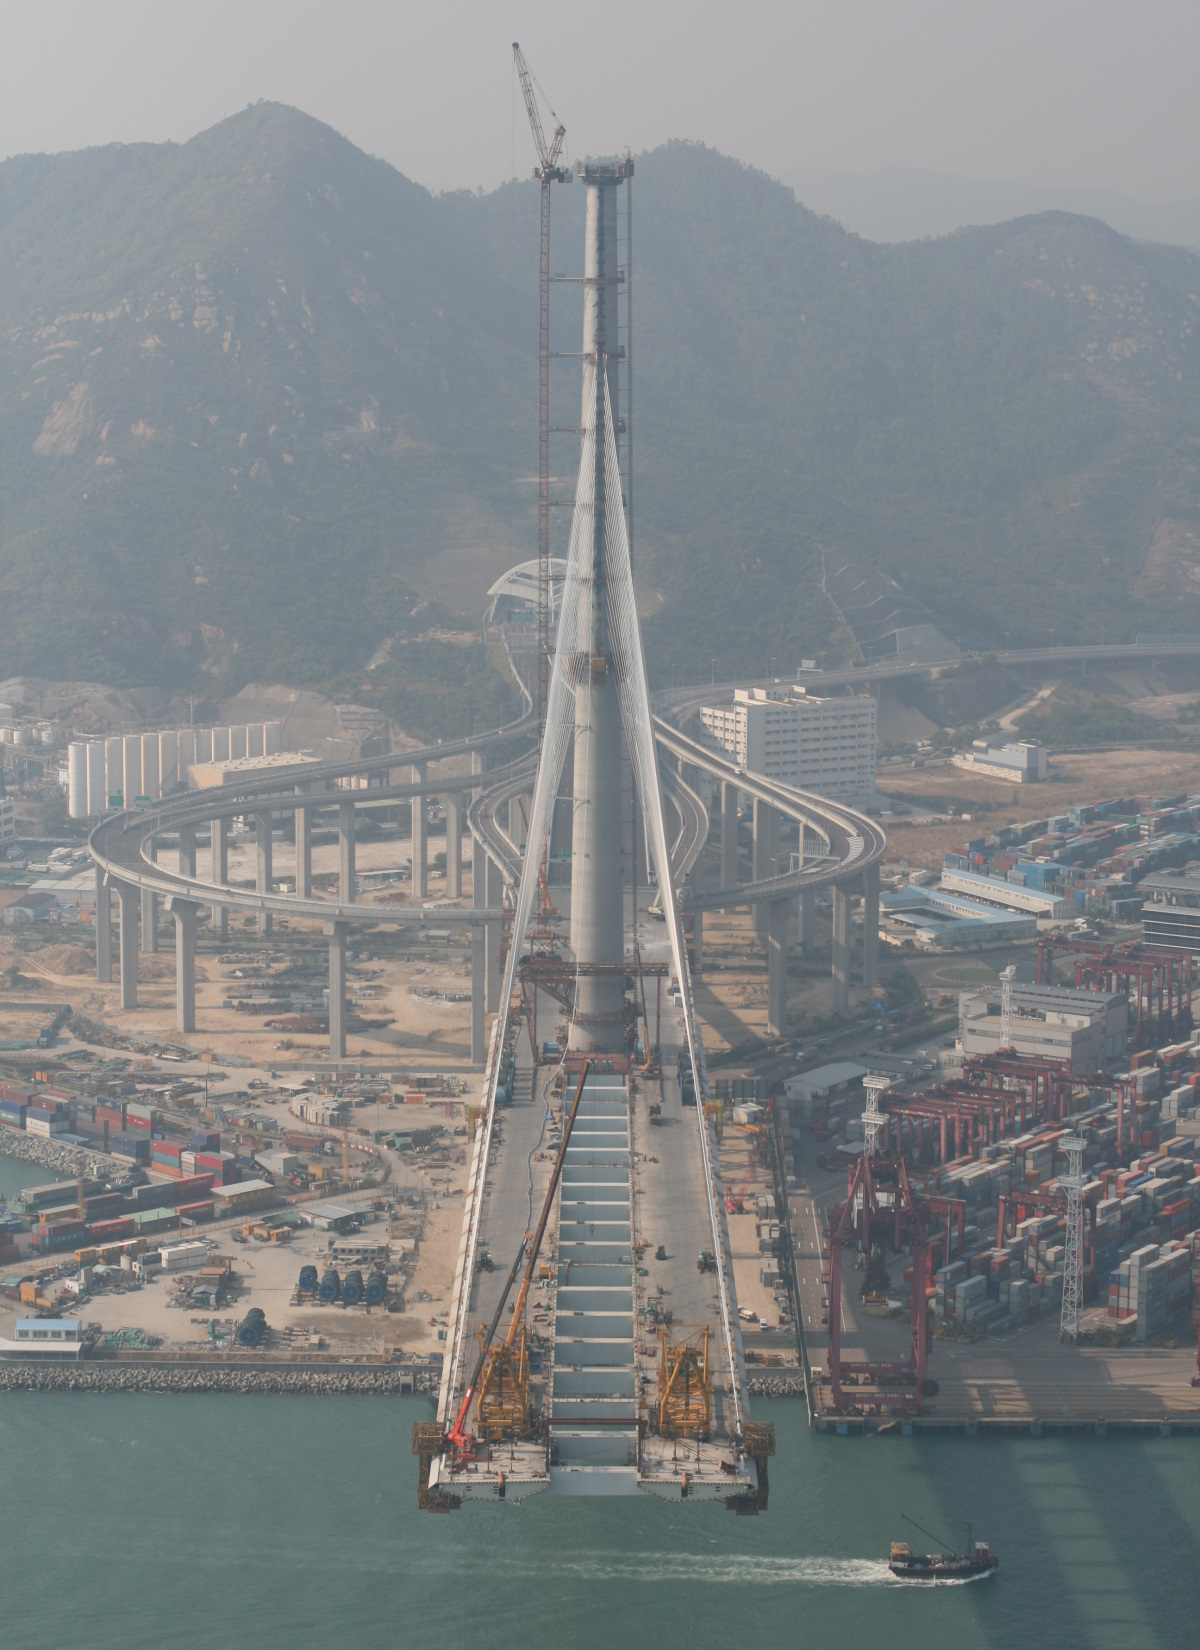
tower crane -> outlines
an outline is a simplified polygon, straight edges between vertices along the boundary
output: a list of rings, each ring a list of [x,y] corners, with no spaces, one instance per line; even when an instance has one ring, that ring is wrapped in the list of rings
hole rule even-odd
[[[539,484],[538,507],[537,696],[539,748],[544,734],[549,686],[550,662],[549,640],[551,604],[549,525],[550,514],[549,477],[550,248],[550,184],[570,181],[570,172],[559,165],[567,130],[545,99],[555,129],[548,144],[536,96],[534,80],[518,42],[512,46],[516,72],[519,78],[538,159],[532,175],[541,183],[539,313]]]

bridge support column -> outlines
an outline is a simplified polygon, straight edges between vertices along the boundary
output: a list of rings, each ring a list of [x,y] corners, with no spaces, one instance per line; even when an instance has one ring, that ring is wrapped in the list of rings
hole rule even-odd
[[[195,968],[197,921],[200,907],[194,902],[181,899],[171,899],[170,906],[176,929],[176,996],[177,1030],[182,1033],[194,1032],[196,1028],[195,993]]]
[[[111,984],[112,973],[111,891],[98,864],[95,869],[96,983]]]
[[[461,854],[462,819],[462,799],[459,792],[445,797],[446,837],[446,897],[452,899],[460,899],[462,895]]]
[[[122,1009],[129,1010],[137,1007],[138,965],[138,936],[139,892],[135,886],[118,882],[117,887],[119,906],[119,954]]]
[[[778,899],[765,904],[768,922],[768,980],[767,1035],[782,1038],[787,1032],[787,977],[788,933],[791,899]]]
[[[870,989],[879,983],[879,908],[880,874],[879,865],[877,861],[863,872],[864,893],[863,954],[863,987]]]
[[[737,883],[738,859],[738,813],[739,795],[738,786],[725,780],[721,786],[720,887],[732,887]],[[734,907],[725,907],[726,914],[730,914]]]
[[[483,926],[477,925],[471,928],[471,1060],[473,1065],[482,1065],[486,1060],[485,1010],[486,933]]]
[[[811,957],[815,949],[816,898],[814,889],[806,889],[801,892],[798,903],[799,919],[798,937],[801,956]]]
[[[412,798],[411,823],[411,876],[412,898],[424,901],[428,896],[427,837],[427,797],[423,789],[421,794]],[[427,763],[413,764],[411,771],[413,783],[424,786],[427,778]]]
[[[703,970],[703,909],[694,909],[693,914],[693,954],[692,969],[693,977],[699,977]]]
[[[497,1012],[500,1004],[501,984],[500,952],[502,932],[500,921],[487,923],[486,970],[486,1012],[491,1013]],[[501,870],[490,858],[485,856],[486,905],[498,909],[503,903],[503,880]]]
[[[179,828],[179,875],[195,881],[197,870],[195,826],[186,825]]]
[[[344,905],[354,903],[356,898],[355,835],[355,805],[351,800],[338,803],[339,874],[339,903]]]
[[[776,874],[779,851],[779,814],[775,808],[755,798],[753,821],[753,881],[766,881]],[[755,934],[766,944],[769,921],[766,903],[761,901],[752,908]]]
[[[296,862],[295,893],[298,899],[311,899],[312,863],[312,810],[307,806],[294,808],[294,827]]]
[[[472,902],[475,907],[482,907],[487,904],[486,889],[486,853],[481,843],[472,834]]]
[[[322,925],[329,942],[329,1007],[330,1057],[342,1061],[346,1056],[346,935],[348,924],[332,920]]]
[[[143,953],[153,954],[158,952],[158,896],[149,890],[142,890],[140,901],[141,931],[140,947]],[[149,857],[152,862],[157,863],[157,845],[152,842],[149,847]]]
[[[256,839],[256,893],[269,895],[272,891],[273,879],[273,851],[272,818],[269,811],[255,815]],[[257,932],[261,935],[269,935],[272,930],[272,918],[270,912],[260,911],[257,918]]]
[[[228,821],[224,819],[215,819],[210,822],[211,862],[211,881],[222,886],[228,884]],[[226,907],[214,905],[211,912],[211,920],[214,931],[224,934],[228,932],[228,911]]]
[[[833,1011],[837,1013],[847,1013],[849,1006],[850,907],[850,895],[840,884],[832,887],[832,955]]]

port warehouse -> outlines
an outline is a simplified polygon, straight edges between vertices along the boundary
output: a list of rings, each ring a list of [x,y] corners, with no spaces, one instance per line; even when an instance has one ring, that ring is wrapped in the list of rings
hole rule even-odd
[[[1130,1071],[1080,1080],[1062,1062],[1001,1054],[965,1061],[964,1082],[884,1091],[880,1103],[888,1119],[880,1152],[902,1152],[926,1192],[951,1201],[960,1214],[930,1236],[924,1291],[935,1328],[954,1336],[1000,1335],[1061,1308],[1067,1254],[1065,1198],[1058,1181],[1068,1168],[1061,1141],[1074,1134],[1084,1138],[1083,1296],[1119,1337],[1145,1341],[1164,1334],[1186,1332],[1200,1270],[1200,1179],[1193,1126],[1200,1117],[1200,1032],[1192,1040],[1136,1053]],[[855,1080],[850,1066],[816,1071],[790,1083],[791,1094],[780,1105],[785,1173],[794,1174],[794,1141],[812,1122],[844,1132],[839,1154],[851,1165],[862,1151],[861,1094],[845,1091]],[[911,1252],[902,1252],[885,1285],[891,1309],[909,1307],[914,1287]],[[781,1274],[766,1261],[762,1281],[776,1283]]]

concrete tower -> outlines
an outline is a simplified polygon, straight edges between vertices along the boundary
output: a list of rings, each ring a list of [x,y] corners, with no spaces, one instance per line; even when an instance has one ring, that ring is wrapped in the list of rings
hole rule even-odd
[[[608,591],[605,573],[606,511],[623,509],[622,498],[608,499],[603,441],[595,442],[591,482],[592,528],[590,553],[582,574],[589,611],[590,657],[581,651],[573,663],[575,683],[574,772],[571,890],[571,942],[578,962],[618,965],[624,960],[622,753],[620,701],[610,647]],[[596,412],[597,370],[605,371],[611,407],[618,408],[617,284],[617,186],[633,172],[632,161],[585,162],[579,170],[587,192],[584,286],[582,426],[590,424]],[[624,1050],[623,983],[620,976],[584,976],[579,977],[569,1046],[582,1051],[617,1052]]]

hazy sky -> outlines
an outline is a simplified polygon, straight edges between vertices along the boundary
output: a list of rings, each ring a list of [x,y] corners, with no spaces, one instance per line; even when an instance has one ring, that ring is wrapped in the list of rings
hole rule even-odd
[[[806,165],[864,172],[891,164],[1018,182],[1087,185],[1162,200],[1200,193],[1200,6],[1193,0],[746,0],[725,8],[704,0],[611,0],[607,6],[486,0],[236,0],[104,0],[0,0],[0,155],[119,141],[184,139],[261,97],[296,104],[431,188],[490,186],[532,163],[530,140],[512,76],[510,42],[518,38],[566,124],[571,155],[645,148],[675,136],[701,140],[778,175]]]

